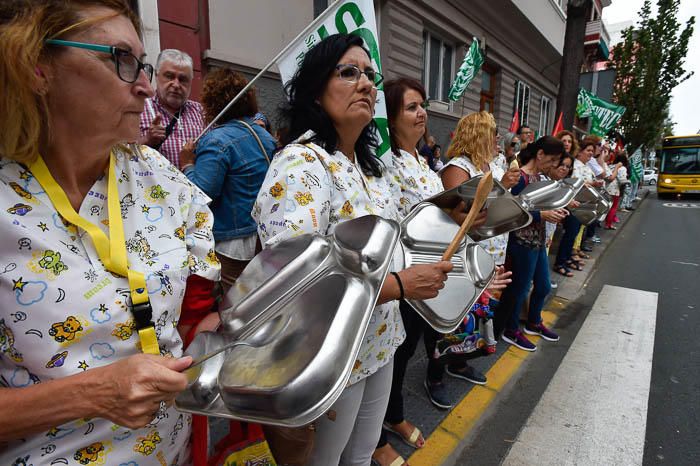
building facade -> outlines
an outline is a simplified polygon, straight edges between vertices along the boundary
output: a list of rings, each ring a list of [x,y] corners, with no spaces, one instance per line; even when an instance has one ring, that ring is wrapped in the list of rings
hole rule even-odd
[[[374,0],[383,70],[387,79],[402,76],[415,78],[423,81],[431,100],[429,130],[445,148],[449,143],[450,135],[460,117],[475,111],[486,110],[494,114],[501,134],[506,132],[517,109],[521,124],[528,125],[541,135],[552,131],[565,29],[565,0]],[[197,78],[210,67],[231,66],[250,76],[255,75],[327,5],[327,0],[160,0],[153,9],[154,0],[138,0],[138,7],[146,27],[145,42],[150,56],[160,48],[181,48],[193,56]],[[458,102],[448,102],[447,93],[473,37],[479,38],[486,61],[482,69]],[[261,109],[273,119],[284,97],[277,70],[274,66],[256,83]],[[199,96],[201,83],[195,82],[193,96]]]

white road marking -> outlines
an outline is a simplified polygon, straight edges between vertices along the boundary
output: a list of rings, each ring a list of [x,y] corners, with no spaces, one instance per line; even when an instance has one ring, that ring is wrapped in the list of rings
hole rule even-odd
[[[663,206],[667,207],[678,208],[700,208],[700,204],[696,203],[663,203]]]
[[[641,465],[643,457],[653,354],[658,293],[649,292],[605,285],[594,306],[545,392],[512,447],[503,465]]]
[[[683,265],[687,265],[699,267],[700,265],[700,264],[686,262],[678,261],[672,261],[672,263],[680,264]]]

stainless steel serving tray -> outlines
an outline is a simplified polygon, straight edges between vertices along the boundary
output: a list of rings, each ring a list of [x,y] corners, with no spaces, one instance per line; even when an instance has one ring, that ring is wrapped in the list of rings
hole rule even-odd
[[[584,225],[588,225],[592,223],[597,219],[604,218],[612,204],[610,200],[599,191],[590,186],[585,185],[579,192],[575,198],[576,201],[580,203],[579,207],[569,209],[574,216]]]
[[[517,197],[521,201],[521,205],[528,211],[532,211],[536,210],[541,211],[558,209],[566,207],[576,196],[583,187],[585,183],[579,179],[570,178],[559,181],[553,180],[546,180],[530,184],[523,189]]]
[[[214,358],[202,364],[200,380],[176,398],[176,408],[187,412],[292,427],[307,424],[327,411],[346,386],[399,237],[400,229],[398,223],[373,216],[366,216],[337,225],[333,236],[304,235],[284,241],[262,252],[251,261],[227,295],[220,309],[222,321],[221,333],[227,341],[244,339],[256,332],[263,323],[282,316],[288,323],[272,342],[259,348],[237,347],[225,353],[223,361]],[[211,349],[215,336],[203,334],[186,351],[196,357]],[[218,374],[213,394],[202,389],[213,373]]]
[[[451,332],[459,325],[473,304],[492,279],[495,272],[495,264],[491,256],[467,235],[451,260],[455,268],[449,274],[444,287],[435,298],[427,300],[406,300],[435,330],[444,333]],[[460,228],[449,215],[432,203],[424,202],[417,205],[401,223],[401,246],[403,253],[404,269],[416,264],[434,263],[441,260],[442,255]]]
[[[485,224],[469,231],[469,236],[476,241],[480,241],[525,227],[532,221],[532,217],[516,198],[509,193],[498,180],[494,180],[494,185],[484,205],[487,210],[487,218]],[[459,202],[464,201],[468,209],[474,197],[479,182],[482,176],[476,176],[454,188],[442,192],[424,200],[446,210],[450,210],[457,206]]]
[[[470,231],[469,236],[476,241],[480,241],[526,227],[532,220],[529,210],[550,210],[564,207],[572,200],[583,186],[583,181],[572,179],[560,181],[548,180],[530,184],[517,196],[513,196],[500,182],[494,180],[494,186],[485,204],[487,211],[487,216],[485,224]],[[456,187],[433,196],[425,200],[447,210],[454,208],[460,201],[464,201],[468,208],[474,197],[481,176],[476,176]]]

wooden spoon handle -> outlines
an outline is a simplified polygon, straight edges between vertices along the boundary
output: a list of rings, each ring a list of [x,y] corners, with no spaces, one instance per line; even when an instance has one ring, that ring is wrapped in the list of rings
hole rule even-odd
[[[483,176],[479,183],[471,206],[467,216],[450,244],[442,256],[442,261],[449,261],[457,250],[462,241],[474,222],[486,201],[493,187],[493,176],[491,171]]]

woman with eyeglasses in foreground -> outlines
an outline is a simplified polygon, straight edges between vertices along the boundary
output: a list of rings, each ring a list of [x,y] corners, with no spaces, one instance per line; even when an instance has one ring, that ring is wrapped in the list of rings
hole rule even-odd
[[[317,232],[328,235],[342,222],[370,214],[398,220],[398,187],[393,186],[380,160],[374,156],[377,145],[373,115],[381,75],[373,69],[369,53],[358,35],[335,34],[327,37],[306,53],[302,63],[287,89],[289,103],[286,109],[289,131],[289,142],[273,159],[253,210],[262,244],[267,247],[282,239],[299,234]],[[308,465],[368,465],[378,440],[390,392],[394,351],[406,337],[397,302],[401,298],[424,299],[436,297],[453,265],[449,261],[434,264],[418,265],[388,275],[380,294],[347,387],[331,409],[337,415],[333,421],[324,416],[317,420],[316,436]]]
[[[149,82],[153,68],[141,62],[144,55],[138,19],[123,0],[73,0],[4,4],[0,18],[14,18],[0,25],[0,81],[4,84],[0,118],[0,197],[3,201],[0,233],[6,273],[0,274],[0,414],[0,464],[128,464],[151,465],[186,463],[191,418],[169,406],[188,381],[183,371],[191,362],[191,357],[181,358],[183,322],[180,316],[185,288],[195,273],[203,280],[219,280],[219,268],[211,239],[212,217],[206,197],[156,151],[127,143],[136,140],[145,99],[154,94]]]

